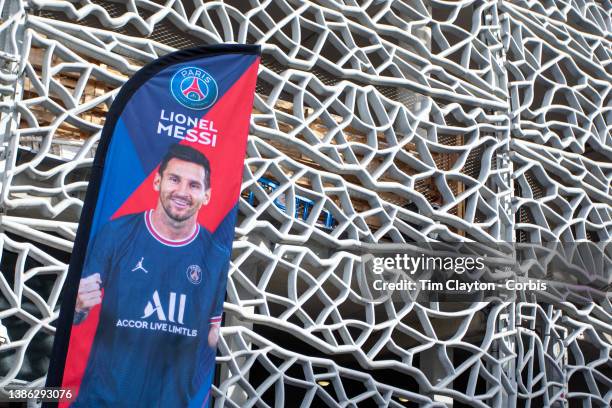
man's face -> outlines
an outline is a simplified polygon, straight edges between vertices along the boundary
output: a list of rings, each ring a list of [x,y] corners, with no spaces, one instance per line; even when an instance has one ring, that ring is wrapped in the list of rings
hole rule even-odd
[[[175,158],[172,158],[168,163],[162,175],[156,173],[154,181],[154,189],[159,192],[159,199],[166,214],[173,220],[179,222],[185,221],[197,214],[197,213],[203,205],[207,205],[210,199],[210,189],[205,189],[205,170],[203,166]]]

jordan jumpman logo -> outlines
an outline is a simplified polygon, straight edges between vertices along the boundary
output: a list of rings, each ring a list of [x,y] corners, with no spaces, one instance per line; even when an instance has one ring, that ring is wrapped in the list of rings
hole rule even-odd
[[[146,273],[148,273],[148,271],[144,268],[142,264],[143,264],[144,257],[141,257],[141,259],[132,270],[133,272],[139,270],[137,269],[141,269]]]

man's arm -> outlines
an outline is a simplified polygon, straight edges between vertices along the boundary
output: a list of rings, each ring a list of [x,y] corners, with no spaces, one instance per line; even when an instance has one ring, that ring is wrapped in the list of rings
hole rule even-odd
[[[92,307],[101,303],[102,299],[101,285],[102,281],[99,273],[95,273],[80,280],[75,309],[73,324],[80,324],[87,316]]]
[[[213,301],[213,311],[209,320],[209,326],[208,343],[211,348],[216,348],[220,333],[220,328],[222,320],[223,306],[225,298],[227,281],[229,269],[229,258],[230,256],[229,251],[222,255],[226,260],[220,264],[222,265]]]
[[[222,320],[223,307],[223,303],[225,299],[225,289],[227,277],[226,269],[222,271],[224,276],[221,276],[218,283],[217,290],[215,296],[215,306],[213,311],[212,316],[209,320],[208,343],[211,348],[216,348],[220,333],[220,328]]]
[[[234,234],[238,206],[236,204],[220,224],[212,235],[214,240],[223,254],[224,260],[215,294],[213,312],[209,322],[209,328],[208,343],[210,347],[216,348],[220,333],[220,328],[222,319],[223,305],[225,298],[226,288],[229,269],[229,262]]]
[[[86,319],[91,309],[102,302],[102,293],[101,289],[107,277],[106,272],[110,263],[114,238],[109,224],[105,224],[100,230],[93,241],[88,247],[86,258],[79,285],[73,321],[73,324],[80,324]]]
[[[208,343],[211,348],[216,348],[219,339],[220,331],[220,322],[217,324],[213,324],[211,323],[209,328]]]

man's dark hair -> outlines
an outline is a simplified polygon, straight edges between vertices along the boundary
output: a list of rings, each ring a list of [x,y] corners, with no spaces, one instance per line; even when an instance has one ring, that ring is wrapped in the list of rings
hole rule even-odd
[[[210,176],[211,174],[209,161],[204,154],[189,146],[176,143],[172,145],[168,150],[161,163],[158,171],[161,177],[169,161],[174,158],[200,165],[205,169],[205,189],[210,189]]]

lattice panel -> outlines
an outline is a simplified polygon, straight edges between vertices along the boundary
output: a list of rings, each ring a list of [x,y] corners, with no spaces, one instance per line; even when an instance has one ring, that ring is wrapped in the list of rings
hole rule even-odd
[[[502,391],[509,382],[499,360],[492,357],[498,353],[513,354],[509,347],[514,334],[500,326],[487,336],[478,327],[495,327],[514,307],[510,304],[492,304],[481,302],[459,306],[452,304],[438,308],[417,303],[406,292],[389,297],[383,294],[374,295],[362,286],[367,279],[363,270],[361,257],[345,252],[334,252],[325,258],[316,255],[326,251],[319,248],[308,250],[298,246],[278,246],[272,253],[250,243],[238,242],[235,247],[236,257],[232,265],[230,285],[227,292],[231,301],[226,310],[252,324],[265,326],[267,331],[278,336],[283,332],[290,332],[294,338],[328,354],[350,354],[355,363],[368,372],[387,369],[397,370],[404,382],[411,382],[424,395],[445,395],[466,403],[470,402],[485,407],[488,401],[501,400]],[[449,385],[459,377],[470,383],[464,391],[453,390]],[[439,358],[442,368],[435,372],[429,372],[426,367]],[[509,386],[505,391],[511,393]]]
[[[503,2],[505,44],[513,120],[511,148],[514,165],[514,189],[513,206],[516,212],[516,239],[524,242],[557,241],[570,242],[584,240],[609,242],[611,230],[610,187],[612,173],[610,165],[612,128],[611,103],[612,73],[609,66],[612,56],[610,3],[602,7],[593,2],[569,2],[554,7],[552,2]],[[518,311],[517,364],[518,397],[530,406],[552,406],[562,404],[565,400],[576,406],[608,406],[610,402],[610,334],[604,322],[610,320],[609,311],[598,306],[561,308],[549,305],[521,304]],[[595,279],[599,271],[594,269],[590,276],[574,276],[583,283]],[[609,270],[604,270],[603,279],[609,283]]]
[[[363,242],[399,242],[425,240],[433,234],[441,235],[448,240],[456,239],[463,240],[466,235],[486,241],[501,237],[500,225],[497,221],[502,203],[501,197],[509,192],[497,162],[507,144],[496,136],[505,134],[507,119],[500,115],[488,114],[478,107],[468,111],[458,104],[435,104],[432,99],[424,99],[418,116],[406,106],[380,94],[376,88],[363,90],[347,81],[334,87],[326,86],[310,74],[289,70],[277,75],[263,71],[260,75],[260,84],[275,84],[267,98],[258,95],[255,102],[254,131],[259,137],[249,143],[249,174],[254,176],[247,190],[257,195],[259,205],[250,212],[255,214],[273,206],[277,196],[263,196],[256,183],[259,177],[273,178],[282,185],[274,194],[285,194],[288,203],[298,196],[321,202],[321,208],[331,212],[338,224],[331,234],[341,246],[343,237]],[[277,233],[288,240],[295,223],[294,217],[281,215],[275,219],[282,222]],[[477,157],[479,166],[474,166]]]
[[[517,361],[518,396],[528,406],[553,406],[567,400],[570,405],[580,406],[607,407],[610,402],[609,396],[612,383],[610,376],[610,355],[611,351],[610,334],[596,328],[606,324],[608,314],[600,306],[569,307],[564,310],[551,305],[539,304],[518,304]]]
[[[0,350],[0,366],[1,374],[0,387],[11,385],[43,386],[53,342],[54,322],[57,318],[56,310],[66,271],[66,264],[54,257],[52,248],[12,238],[3,232],[0,236],[2,252],[2,273],[0,277],[0,327],[4,340]]]
[[[542,11],[544,6],[534,3],[529,11],[528,3],[504,4],[506,14],[509,82],[512,95],[514,118],[512,147],[514,151],[515,207],[520,218],[517,222],[516,228],[529,241],[572,241],[576,240],[609,241],[612,228],[610,201],[612,174],[610,163],[612,157],[612,72],[609,67],[612,60],[612,44],[610,40],[610,17],[594,4],[589,5],[572,2],[562,9]],[[607,36],[599,36],[607,29]]]
[[[610,304],[586,307],[517,303],[418,304],[403,296],[375,301],[363,296],[357,281],[363,251],[376,252],[376,245],[431,241],[609,241],[611,232],[612,80],[612,6],[609,1],[306,1],[225,1],[0,0],[0,124],[2,128],[1,189],[2,264],[0,330],[7,327],[8,341],[0,346],[0,387],[42,384],[63,280],[103,119],[121,85],[143,65],[175,49],[221,42],[262,43],[263,52],[247,150],[234,253],[228,285],[227,319],[220,346],[221,383],[215,390],[216,406],[442,406],[446,402],[502,407],[516,399],[521,407],[569,403],[608,407],[612,399]],[[610,271],[602,270],[588,284],[610,284]]]
[[[405,406],[400,399],[423,405],[436,406],[431,399],[418,393],[380,383],[364,372],[341,367],[328,360],[299,354],[280,348],[263,337],[242,327],[231,327],[224,331],[219,347],[221,355],[218,360],[223,371],[230,373],[230,378],[212,393],[220,406],[241,407],[230,396],[239,395],[248,401],[248,405],[268,406],[266,394],[274,395],[275,399],[286,402],[288,406],[328,406],[335,407],[364,405],[398,407]],[[257,373],[258,380],[244,373]]]

